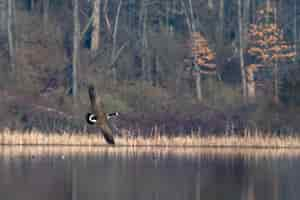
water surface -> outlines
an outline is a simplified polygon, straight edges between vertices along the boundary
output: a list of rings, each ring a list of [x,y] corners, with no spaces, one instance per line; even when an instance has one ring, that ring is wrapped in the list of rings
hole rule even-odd
[[[7,147],[0,147],[0,191],[1,199],[8,200],[40,200],[44,199],[67,200],[97,200],[101,199],[110,200],[145,200],[149,199],[176,200],[215,200],[219,199],[230,200],[267,200],[276,199],[298,200],[300,195],[300,177],[299,173],[300,163],[300,152],[289,150],[280,151],[272,150],[256,150],[220,149],[171,149],[137,148],[133,149],[100,147],[92,148],[28,147]]]

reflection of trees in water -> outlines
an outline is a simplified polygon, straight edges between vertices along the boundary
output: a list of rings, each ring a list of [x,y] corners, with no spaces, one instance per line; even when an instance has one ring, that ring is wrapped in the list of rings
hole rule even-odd
[[[72,170],[72,179],[71,177],[72,183],[71,181],[72,193],[71,200],[77,200],[77,171],[76,167],[73,167]]]
[[[80,156],[76,155],[63,157],[59,156],[40,156],[36,157],[22,156],[11,159],[7,157],[0,159],[0,192],[2,199],[20,199],[25,200],[46,199],[68,199],[72,200],[87,199],[121,199],[125,200],[140,199],[205,199],[214,200],[218,199],[247,200],[269,199],[276,200],[283,198],[291,200],[298,199],[298,186],[300,175],[295,174],[300,165],[300,161],[294,161],[290,164],[285,161],[289,159],[271,159],[267,158],[259,159],[240,156],[209,157],[201,156],[197,158],[169,156],[157,157],[153,155],[144,156],[133,154],[128,157],[117,154],[113,156],[108,154],[102,154],[97,156]]]
[[[254,163],[249,162],[248,175],[243,184],[243,188],[241,198],[243,200],[254,200],[263,198],[268,199],[276,200],[280,199],[281,187],[284,183],[284,177],[282,177],[283,173],[286,178],[286,172],[281,171],[279,167],[274,167],[279,161],[274,161],[263,160],[263,161]]]
[[[200,174],[200,178],[201,186],[200,190],[201,198],[208,199],[224,199],[224,197],[230,199],[238,199],[241,195],[242,188],[244,187],[243,183],[243,179],[247,176],[247,164],[242,157],[238,157],[232,158],[225,157],[223,158],[219,158],[211,160],[205,160],[204,164],[201,165]]]
[[[227,158],[217,158],[213,160],[206,159],[200,166],[198,180],[195,183],[197,196],[201,196],[202,199],[212,199],[210,200],[219,199],[236,199],[247,200],[268,199],[277,200],[282,198],[297,199],[295,194],[300,194],[296,190],[292,190],[289,188],[293,188],[293,185],[297,185],[300,175],[298,177],[290,177],[293,176],[292,170],[288,166],[287,162],[284,162],[280,159],[261,159],[237,157],[233,158]],[[291,198],[294,194],[296,198]]]
[[[65,169],[61,162],[59,158],[43,159],[43,157],[20,157],[12,159],[10,158],[0,159],[0,189],[1,199],[20,199],[24,200],[43,199],[58,199],[56,200],[70,199],[65,195],[66,187]]]

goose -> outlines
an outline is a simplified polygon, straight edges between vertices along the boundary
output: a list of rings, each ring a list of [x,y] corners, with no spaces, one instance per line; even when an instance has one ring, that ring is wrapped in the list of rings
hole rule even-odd
[[[98,127],[100,128],[101,132],[105,139],[108,144],[115,145],[115,143],[113,135],[113,131],[109,123],[108,119],[115,116],[117,116],[120,114],[117,112],[108,114],[104,112],[104,107],[103,103],[100,98],[96,95],[95,89],[93,85],[90,85],[88,89],[89,96],[91,108],[91,112],[86,114],[86,119],[89,124],[94,124]]]

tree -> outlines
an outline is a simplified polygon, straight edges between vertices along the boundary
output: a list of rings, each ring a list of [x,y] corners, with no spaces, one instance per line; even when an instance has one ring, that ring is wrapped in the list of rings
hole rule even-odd
[[[217,54],[216,61],[218,69],[222,69],[221,68],[222,63],[223,65],[224,60],[223,56],[224,46],[224,0],[220,0],[219,7],[218,25],[217,30],[217,47],[216,52]],[[218,76],[220,75],[219,73]],[[217,70],[219,71],[221,70]]]
[[[284,39],[283,32],[275,22],[272,7],[271,9],[269,4],[266,9],[260,9],[257,14],[257,24],[251,24],[249,30],[249,43],[248,52],[251,56],[255,57],[258,63],[253,63],[247,66],[248,78],[248,91],[252,91],[248,94],[254,97],[255,95],[255,88],[254,73],[258,68],[263,67],[271,67],[273,75],[273,94],[274,100],[277,104],[279,101],[279,68],[278,63],[281,61],[285,61],[290,60],[295,58],[295,52],[292,46],[287,43]]]
[[[190,47],[191,45],[191,51],[193,59],[193,61],[192,72],[195,77],[196,89],[196,93],[198,101],[202,101],[203,97],[202,96],[202,92],[199,82],[201,82],[201,74],[216,74],[216,65],[210,62],[214,61],[215,55],[211,50],[208,45],[208,41],[204,38],[200,32],[193,32],[192,35],[191,42]]]
[[[79,12],[79,4],[78,0],[74,0],[73,17],[74,28],[73,39],[73,52],[72,71],[72,87],[73,103],[76,104],[77,102],[77,70],[79,62],[78,63],[79,58],[80,32]]]
[[[49,16],[49,4],[50,4],[49,0],[43,0],[43,23],[44,33],[47,33],[48,20]]]
[[[208,2],[208,7],[211,11],[214,7],[213,0],[208,0],[207,4]]]
[[[113,33],[113,41],[112,48],[111,59],[112,73],[114,82],[116,85],[117,79],[117,68],[115,63],[114,62],[117,56],[117,36],[119,24],[119,18],[122,5],[123,1],[124,0],[119,0],[118,8],[117,9],[117,13],[115,19]]]
[[[298,22],[297,17],[297,8],[298,8],[297,4],[297,0],[294,0],[294,31],[293,29],[295,48],[294,46],[295,56],[295,62],[297,59],[297,42],[298,38],[297,25]]]
[[[238,0],[238,15],[239,33],[239,52],[240,64],[240,68],[242,80],[242,91],[244,103],[248,102],[247,101],[247,94],[246,83],[246,79],[244,63],[244,37],[243,24],[242,13],[242,9],[241,0]]]
[[[99,49],[100,41],[100,5],[101,1],[99,0],[94,0],[93,3],[93,12],[92,16],[93,20],[93,27],[91,39],[91,50],[93,51],[97,51]]]
[[[15,75],[16,69],[15,70],[16,65],[15,52],[15,46],[14,39],[13,28],[13,24],[14,20],[13,19],[13,1],[15,0],[8,0],[7,6],[8,6],[7,26],[8,41],[9,51],[9,55],[11,68],[11,72]]]
[[[6,0],[0,0],[0,31],[4,31],[6,28],[6,9],[7,11],[6,6],[6,2],[7,4]]]

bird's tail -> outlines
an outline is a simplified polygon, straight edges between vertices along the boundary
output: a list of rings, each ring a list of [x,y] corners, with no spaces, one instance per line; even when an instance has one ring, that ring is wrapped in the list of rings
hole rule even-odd
[[[110,134],[105,133],[107,132],[102,131],[103,135],[105,139],[108,144],[115,145],[115,142],[113,136]]]

